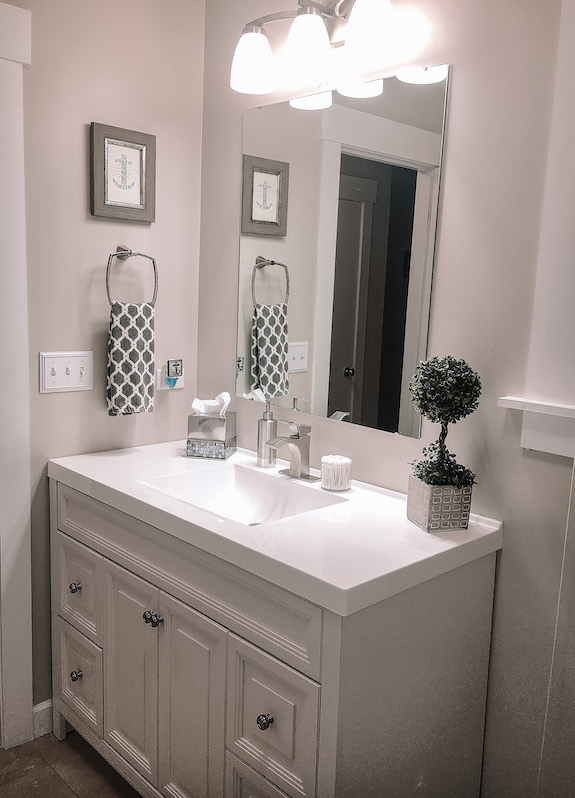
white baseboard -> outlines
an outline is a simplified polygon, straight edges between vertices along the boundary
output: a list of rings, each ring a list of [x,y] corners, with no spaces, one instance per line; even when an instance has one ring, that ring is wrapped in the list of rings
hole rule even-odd
[[[33,731],[34,739],[45,735],[52,732],[53,728],[52,707],[52,698],[39,704],[34,705],[33,710]]]

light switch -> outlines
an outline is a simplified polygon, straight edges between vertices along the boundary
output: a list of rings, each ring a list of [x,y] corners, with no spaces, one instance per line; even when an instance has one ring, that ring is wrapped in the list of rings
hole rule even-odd
[[[93,351],[69,351],[65,352],[40,352],[40,393],[55,392],[80,391],[93,389]]]
[[[294,342],[292,343],[288,343],[288,372],[305,372],[308,368],[308,342]]]

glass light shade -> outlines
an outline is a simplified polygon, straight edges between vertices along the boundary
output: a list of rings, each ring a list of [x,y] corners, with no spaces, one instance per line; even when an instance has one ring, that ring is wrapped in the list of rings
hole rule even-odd
[[[231,88],[237,92],[249,94],[268,94],[276,89],[275,64],[270,44],[262,28],[257,26],[247,26],[244,30],[235,50],[232,63],[230,81]]]
[[[395,34],[397,63],[406,63],[418,56],[430,39],[431,35],[431,26],[428,18],[418,9],[412,6],[400,6],[395,9]]]
[[[289,103],[291,107],[302,110],[322,110],[328,108],[332,105],[332,91],[325,91],[303,97],[290,100]]]
[[[372,81],[348,83],[338,86],[337,89],[338,93],[349,98],[372,98],[382,95],[384,82],[383,79],[377,79]]]
[[[345,45],[348,50],[358,54],[367,49],[371,50],[378,48],[380,52],[387,42],[392,39],[393,30],[395,19],[394,10],[389,0],[356,0],[349,17],[345,32]]]
[[[298,13],[290,28],[284,50],[284,69],[297,83],[316,86],[327,80],[327,73],[331,46],[327,29],[319,11],[311,7],[303,7]]]
[[[426,85],[434,83],[438,83],[446,79],[448,72],[448,65],[440,65],[433,67],[412,67],[404,68],[398,71],[396,77],[400,80],[407,83]]]
[[[426,17],[418,10],[408,6],[393,7],[389,0],[356,0],[351,12],[345,33],[345,48],[351,69],[361,69],[362,64],[372,66],[376,63],[380,66],[401,64],[416,57],[429,38],[429,23]]]

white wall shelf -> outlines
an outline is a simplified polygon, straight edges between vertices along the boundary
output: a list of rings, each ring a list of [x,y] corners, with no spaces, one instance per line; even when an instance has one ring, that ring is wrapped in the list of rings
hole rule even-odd
[[[498,406],[506,408],[564,417],[567,418],[575,418],[575,406],[544,402],[523,398],[512,396],[506,396],[498,398]]]
[[[526,449],[539,451],[571,458],[575,457],[575,406],[539,401],[525,398],[510,396],[506,396],[498,398],[498,406],[523,412],[521,436],[521,446]]]

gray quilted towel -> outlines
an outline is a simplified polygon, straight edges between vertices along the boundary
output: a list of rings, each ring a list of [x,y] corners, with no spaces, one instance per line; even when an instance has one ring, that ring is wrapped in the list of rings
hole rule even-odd
[[[252,322],[251,363],[252,390],[259,387],[266,398],[286,395],[289,389],[288,368],[288,344],[287,303],[271,305],[255,304]]]
[[[107,383],[107,404],[108,414],[112,416],[127,415],[143,412],[152,412],[154,408],[154,305],[150,303],[131,303],[113,302],[111,305],[109,331]]]

